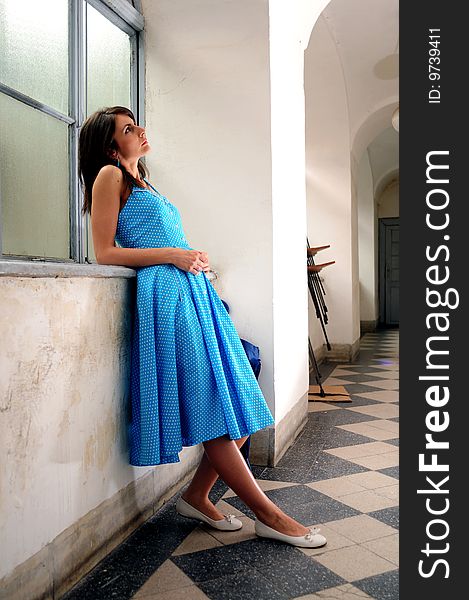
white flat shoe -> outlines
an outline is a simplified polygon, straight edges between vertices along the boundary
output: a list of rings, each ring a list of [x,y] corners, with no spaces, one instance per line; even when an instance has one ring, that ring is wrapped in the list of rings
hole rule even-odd
[[[294,546],[310,548],[316,548],[324,546],[327,542],[326,538],[322,535],[318,533],[320,529],[316,527],[310,527],[308,534],[301,536],[290,536],[279,532],[269,527],[260,521],[256,519],[255,524],[255,533],[259,536],[274,539],[288,543]]]
[[[177,501],[176,506],[176,511],[183,516],[198,519],[219,530],[232,531],[242,528],[243,523],[232,514],[224,515],[224,519],[218,520],[213,520],[195,508],[184,500],[181,495]]]

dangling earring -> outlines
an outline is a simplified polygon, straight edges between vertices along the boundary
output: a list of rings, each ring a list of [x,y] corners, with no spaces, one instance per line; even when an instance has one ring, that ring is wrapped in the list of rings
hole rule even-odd
[[[117,167],[120,168],[120,161],[118,155],[117,158]]]

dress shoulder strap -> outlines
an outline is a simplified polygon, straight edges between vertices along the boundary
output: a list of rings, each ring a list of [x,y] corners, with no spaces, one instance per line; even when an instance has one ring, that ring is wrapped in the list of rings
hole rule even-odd
[[[144,179],[144,180],[158,195],[159,193],[149,181],[145,178]]]

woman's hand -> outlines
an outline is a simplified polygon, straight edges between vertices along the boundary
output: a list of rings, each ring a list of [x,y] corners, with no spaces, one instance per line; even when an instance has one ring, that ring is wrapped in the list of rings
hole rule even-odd
[[[193,274],[200,274],[201,271],[208,272],[210,269],[208,254],[206,252],[194,250],[186,250],[182,248],[175,248],[175,255],[172,263],[180,269]]]

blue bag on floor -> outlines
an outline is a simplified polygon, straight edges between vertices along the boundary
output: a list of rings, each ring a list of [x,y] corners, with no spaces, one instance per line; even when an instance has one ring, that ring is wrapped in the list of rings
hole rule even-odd
[[[243,346],[251,366],[256,377],[258,379],[261,368],[260,352],[259,348],[250,342],[241,338],[240,339]],[[252,472],[252,468],[249,460],[250,442],[250,435],[247,439],[241,448],[240,451],[244,458],[247,464]],[[229,313],[229,306],[223,299],[222,301],[223,303],[228,313]]]

